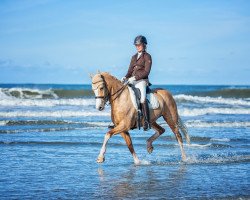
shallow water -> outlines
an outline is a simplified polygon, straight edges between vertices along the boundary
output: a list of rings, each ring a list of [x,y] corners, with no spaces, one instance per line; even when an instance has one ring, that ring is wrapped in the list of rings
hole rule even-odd
[[[63,94],[70,90],[89,90],[89,86],[52,86],[40,86],[20,85],[11,86],[1,85],[0,102],[0,156],[1,160],[0,171],[0,199],[136,199],[250,199],[250,175],[249,171],[250,163],[250,100],[247,93],[243,96],[227,97],[204,96],[205,91],[216,95],[219,90],[228,90],[233,88],[233,95],[238,94],[233,86],[208,86],[204,87],[190,86],[168,86],[175,95],[181,117],[188,127],[191,138],[191,145],[184,145],[188,160],[182,163],[179,147],[172,133],[163,120],[159,118],[159,123],[167,130],[154,144],[154,150],[152,154],[148,154],[146,148],[146,140],[153,134],[153,130],[146,132],[135,130],[131,131],[132,140],[136,151],[141,161],[141,165],[134,165],[132,157],[122,137],[118,135],[110,138],[106,155],[106,161],[102,164],[97,164],[95,160],[98,156],[110,118],[108,106],[104,112],[95,111],[95,102],[91,96],[76,97],[74,92],[70,92],[70,98],[53,97],[55,89],[65,88]],[[34,87],[37,92],[36,96],[8,95],[9,90],[22,91],[27,89],[34,91]],[[40,93],[50,93],[50,98],[41,96]]]

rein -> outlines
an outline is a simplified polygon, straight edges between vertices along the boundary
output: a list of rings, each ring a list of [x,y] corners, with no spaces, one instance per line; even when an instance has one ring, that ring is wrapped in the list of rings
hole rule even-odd
[[[113,96],[119,92],[120,92],[112,101],[113,103],[114,99],[115,101],[117,97],[118,98],[127,85],[127,83],[125,84],[118,90],[113,94],[109,96]],[[110,101],[110,103],[111,103],[111,102]]]
[[[122,92],[126,87],[128,83],[124,84],[122,87],[112,94],[109,94],[109,93],[108,89],[107,89],[107,85],[102,75],[101,76],[102,80],[96,82],[92,82],[92,84],[95,84],[99,82],[103,82],[106,88],[108,92],[108,94],[106,96],[95,96],[95,99],[102,98],[100,99],[105,99],[106,103],[108,101],[109,97],[111,97],[117,94],[118,92],[118,95],[111,101],[108,103],[110,104],[119,97]]]

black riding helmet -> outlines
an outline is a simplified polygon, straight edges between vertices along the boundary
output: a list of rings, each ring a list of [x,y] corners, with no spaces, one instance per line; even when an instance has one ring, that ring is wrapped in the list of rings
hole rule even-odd
[[[140,35],[138,36],[134,39],[134,45],[138,45],[142,44],[147,45],[147,40],[145,36]]]

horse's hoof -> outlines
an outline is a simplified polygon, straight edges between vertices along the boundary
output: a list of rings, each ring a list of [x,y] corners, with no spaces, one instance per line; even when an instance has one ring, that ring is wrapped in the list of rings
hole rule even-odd
[[[98,157],[97,159],[97,163],[103,163],[105,161],[105,157]]]
[[[152,146],[151,146],[147,148],[148,153],[151,154],[153,151],[154,147]]]
[[[140,165],[141,164],[140,160],[135,160],[134,163],[136,165]]]

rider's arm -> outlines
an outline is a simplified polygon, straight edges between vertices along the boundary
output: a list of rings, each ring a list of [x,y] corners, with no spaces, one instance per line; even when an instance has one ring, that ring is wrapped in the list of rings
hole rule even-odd
[[[129,78],[132,76],[134,66],[133,65],[134,61],[133,63],[134,55],[131,59],[131,60],[128,71],[125,77],[128,79]]]
[[[146,79],[149,75],[151,69],[152,61],[151,56],[148,54],[146,54],[144,58],[145,60],[145,65],[144,70],[141,70],[140,73],[139,73],[135,76],[136,80],[137,82],[137,80]]]

